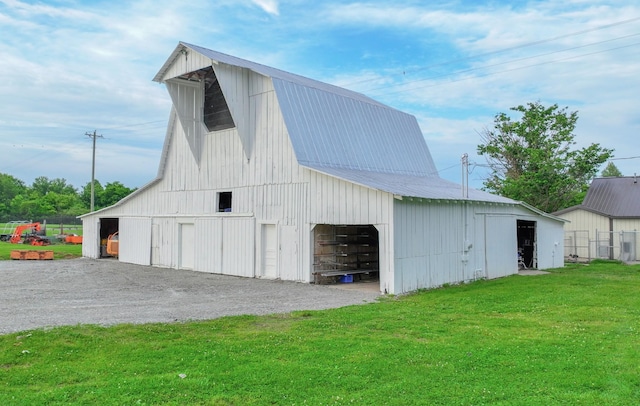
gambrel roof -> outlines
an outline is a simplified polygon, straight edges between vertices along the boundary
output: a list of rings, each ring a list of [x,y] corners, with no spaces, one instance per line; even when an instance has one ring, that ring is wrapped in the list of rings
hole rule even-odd
[[[595,178],[590,185],[582,204],[558,211],[553,214],[560,215],[572,211],[581,209],[612,218],[640,218],[640,184],[636,176],[631,177],[615,177]]]
[[[355,183],[401,196],[407,196],[431,199],[463,199],[461,185],[440,178],[422,133],[414,116],[392,108],[356,92],[187,43],[181,42],[155,77],[155,81],[161,82],[176,59],[186,52],[195,52],[211,60],[212,65],[224,64],[249,70],[270,78],[273,84],[277,98],[298,163],[313,170]],[[467,196],[469,200],[506,203],[518,203],[512,200],[470,188]]]

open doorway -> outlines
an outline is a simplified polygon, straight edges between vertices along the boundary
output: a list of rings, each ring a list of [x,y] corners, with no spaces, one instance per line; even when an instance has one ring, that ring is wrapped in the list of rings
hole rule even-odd
[[[107,244],[109,236],[114,234],[119,231],[119,218],[100,218],[99,231],[100,254],[100,258],[109,258],[115,256],[108,253],[107,250]]]
[[[313,270],[314,282],[320,284],[366,282],[379,282],[379,241],[378,230],[372,225],[342,225],[320,224],[315,227],[313,232],[314,244],[314,255]]]
[[[518,249],[519,267],[528,269],[531,268],[537,268],[537,252],[536,229],[536,221],[517,220],[517,231]]]

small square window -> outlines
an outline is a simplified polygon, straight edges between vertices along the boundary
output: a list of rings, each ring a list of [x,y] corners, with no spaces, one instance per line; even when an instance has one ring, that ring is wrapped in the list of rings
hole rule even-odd
[[[232,208],[232,192],[222,192],[218,193],[218,212],[230,212],[232,211],[231,206]]]

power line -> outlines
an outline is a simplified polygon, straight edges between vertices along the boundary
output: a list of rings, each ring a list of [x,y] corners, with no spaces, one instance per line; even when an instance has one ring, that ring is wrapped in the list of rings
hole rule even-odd
[[[109,130],[126,128],[140,126],[150,124],[154,124],[162,122],[166,122],[166,120],[158,120],[154,121],[139,123],[125,125],[102,128],[102,130]]]
[[[554,37],[522,44],[497,50],[470,56],[468,57],[451,60],[429,65],[411,70],[402,70],[401,75],[404,76],[408,73],[412,73],[419,72],[437,67],[449,65],[498,54],[510,51],[547,43],[600,30],[634,22],[640,20],[640,17],[636,17],[629,19],[620,21],[596,27],[590,29],[582,30]],[[351,86],[372,81],[379,80],[379,78],[374,78],[353,82],[345,86]]]
[[[634,156],[630,157],[614,158],[610,158],[610,160],[623,160],[636,159],[640,158],[640,156]]]
[[[591,43],[583,45],[550,52],[516,59],[508,60],[503,62],[455,71],[440,75],[394,84],[377,88],[371,89],[367,92],[373,92],[386,89],[439,78],[486,69],[513,63],[564,52],[596,45],[628,38],[640,35],[640,33],[636,33],[625,36],[607,40]],[[618,47],[595,52],[596,53],[605,52],[611,50],[616,50],[627,46]],[[589,53],[583,54],[573,57],[586,56],[590,55],[594,53]],[[529,66],[538,66],[537,64]],[[553,61],[547,62],[552,64]]]
[[[478,75],[473,77],[468,77],[451,80],[445,83],[441,82],[440,83],[406,89],[393,92],[388,92],[384,95],[395,94],[422,89],[429,88],[451,83],[482,77],[486,77],[508,72],[511,72],[524,69],[551,64],[592,55],[608,52],[640,45],[640,42],[631,44],[599,51],[563,58],[538,63],[504,70],[496,72],[487,73],[482,75]],[[460,72],[453,72],[456,73],[464,73],[465,71]]]

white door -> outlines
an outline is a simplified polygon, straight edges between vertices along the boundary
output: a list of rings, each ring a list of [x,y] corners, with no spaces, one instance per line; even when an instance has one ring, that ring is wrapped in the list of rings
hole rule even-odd
[[[194,249],[195,241],[194,224],[190,223],[181,223],[179,226],[179,245],[178,268],[183,269],[193,269],[194,265],[195,250]]]
[[[518,272],[517,245],[517,230],[515,217],[507,216],[495,216],[487,215],[485,218],[485,245],[486,267],[486,276],[488,279],[501,277],[511,275]]]
[[[277,266],[277,241],[276,224],[263,224],[261,228],[261,273],[262,277],[271,279],[275,279],[278,277]]]
[[[149,218],[121,218],[119,222],[119,261],[142,265],[151,265],[151,248],[152,220]]]

